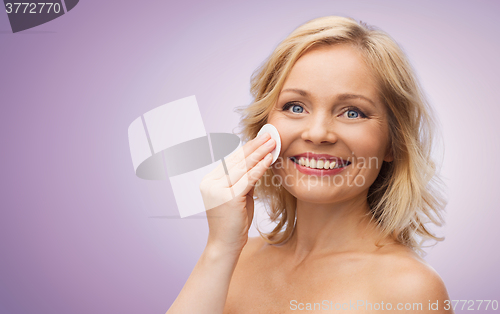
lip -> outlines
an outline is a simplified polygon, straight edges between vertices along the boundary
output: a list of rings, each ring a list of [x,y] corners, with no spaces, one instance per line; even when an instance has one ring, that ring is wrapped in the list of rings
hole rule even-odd
[[[335,175],[341,172],[348,166],[352,163],[344,160],[340,157],[334,156],[327,154],[319,154],[308,152],[305,153],[300,154],[290,157],[290,158],[297,170],[303,173],[308,175],[327,176]],[[302,166],[297,163],[293,162],[292,158],[299,160],[301,157],[305,157],[309,159],[313,158],[317,160],[323,160],[334,161],[338,164],[344,165],[340,168],[334,169],[313,169],[308,167]]]

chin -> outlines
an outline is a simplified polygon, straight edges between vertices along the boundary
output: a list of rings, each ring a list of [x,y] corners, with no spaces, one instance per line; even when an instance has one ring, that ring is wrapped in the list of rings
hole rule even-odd
[[[314,184],[309,186],[299,187],[298,186],[286,187],[287,191],[299,200],[310,203],[324,204],[331,203],[338,199],[338,194],[332,189],[336,189],[335,187],[323,185],[322,187],[320,182],[318,185],[314,186]]]

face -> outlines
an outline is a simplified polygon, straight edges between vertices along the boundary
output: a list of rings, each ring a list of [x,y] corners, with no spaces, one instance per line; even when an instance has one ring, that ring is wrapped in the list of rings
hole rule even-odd
[[[370,70],[357,50],[349,45],[317,46],[297,60],[285,82],[276,104],[268,117],[268,122],[274,125],[280,133],[282,144],[280,157],[273,167],[274,174],[288,191],[300,200],[316,203],[332,203],[359,197],[366,197],[368,189],[378,175],[383,161],[392,161],[389,146],[387,115],[386,110],[378,95],[376,82]]]

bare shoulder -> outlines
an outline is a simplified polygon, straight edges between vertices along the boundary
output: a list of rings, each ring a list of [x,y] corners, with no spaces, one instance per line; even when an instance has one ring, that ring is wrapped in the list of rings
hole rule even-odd
[[[429,303],[437,303],[439,305],[438,309],[433,309],[431,313],[453,313],[445,310],[445,301],[449,299],[448,293],[445,285],[442,279],[436,271],[423,259],[411,249],[398,244],[397,246],[390,246],[386,249],[383,249],[377,260],[373,265],[377,270],[376,274],[372,279],[376,280],[378,285],[381,289],[376,293],[377,297],[393,304],[402,303],[422,303],[424,312],[429,309]]]

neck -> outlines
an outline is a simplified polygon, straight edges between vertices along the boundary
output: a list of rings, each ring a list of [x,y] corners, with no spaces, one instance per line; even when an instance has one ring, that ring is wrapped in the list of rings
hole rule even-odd
[[[351,251],[372,251],[376,249],[375,245],[380,234],[380,230],[374,221],[370,221],[371,216],[365,194],[357,198],[344,201],[332,204],[320,204],[307,202],[297,199],[296,224],[295,229],[291,237],[283,246],[293,255],[296,260],[300,261],[310,256]]]

